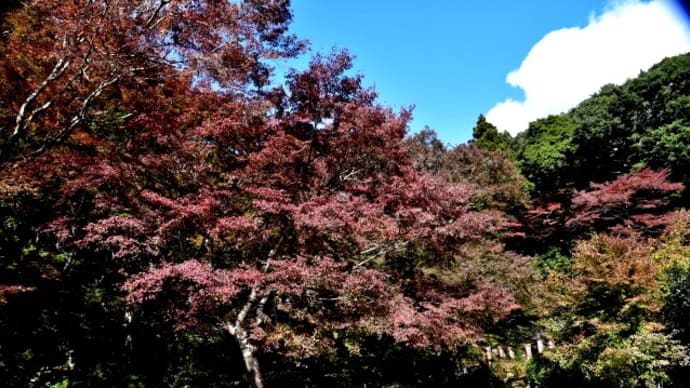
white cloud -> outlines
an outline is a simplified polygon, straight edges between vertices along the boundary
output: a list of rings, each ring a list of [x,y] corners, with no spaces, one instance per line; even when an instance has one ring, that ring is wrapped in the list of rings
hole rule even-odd
[[[534,45],[518,69],[509,73],[506,80],[511,86],[523,89],[525,96],[524,101],[507,100],[497,103],[486,115],[487,119],[501,130],[506,130],[513,135],[527,128],[529,122],[542,117],[567,111],[608,83],[620,84],[668,56],[672,56],[690,51],[690,32],[683,18],[670,2],[659,0],[645,3],[637,1],[617,1],[603,14],[590,16],[589,24],[582,28],[566,28],[550,32]]]

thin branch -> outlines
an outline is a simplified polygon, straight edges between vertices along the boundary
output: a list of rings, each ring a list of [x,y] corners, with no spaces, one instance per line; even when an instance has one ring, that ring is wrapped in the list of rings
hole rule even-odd
[[[36,156],[44,152],[48,146],[58,143],[63,140],[72,133],[73,130],[84,120],[87,110],[95,99],[99,97],[104,90],[111,85],[119,81],[120,76],[116,76],[108,80],[103,81],[85,98],[78,113],[74,115],[67,126],[62,130],[50,139],[45,139],[40,148],[30,154],[31,157]]]
[[[348,171],[345,171],[340,174],[339,177],[340,180],[343,181],[353,180],[352,177],[359,173],[359,169],[353,167],[353,168]]]
[[[49,107],[51,102],[42,105],[36,108],[30,113],[28,118],[26,118],[27,110],[28,106],[33,103],[50,84],[64,74],[66,70],[72,62],[63,57],[59,59],[46,79],[29,95],[21,106],[15,120],[16,124],[15,128],[8,140],[8,144],[12,144],[20,137],[36,115]]]
[[[375,245],[360,252],[360,255],[367,255],[368,257],[353,266],[353,269],[363,266],[374,259],[382,256],[388,253],[399,250],[406,247],[412,240],[407,240],[409,241],[398,242],[390,244],[383,244]]]
[[[156,19],[161,10],[171,1],[169,0],[161,0],[158,5],[157,7],[150,16],[145,24],[146,28],[150,28],[154,27],[160,23],[163,19],[164,18],[161,18],[157,20]]]
[[[269,251],[264,268],[264,272],[267,272],[270,267],[270,262],[276,255],[279,248],[282,244],[284,240],[284,236],[281,235],[281,236],[279,240],[271,251]]]

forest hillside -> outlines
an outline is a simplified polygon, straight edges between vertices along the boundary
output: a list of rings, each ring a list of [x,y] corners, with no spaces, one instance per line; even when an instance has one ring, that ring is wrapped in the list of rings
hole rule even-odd
[[[304,56],[308,42],[288,33],[292,16],[289,0],[210,0],[60,1],[6,1],[0,8],[0,332],[0,382],[9,387],[197,387],[520,386],[690,386],[690,215],[685,210],[690,202],[690,54],[667,59],[622,85],[608,85],[571,111],[532,122],[527,131],[513,138],[480,116],[469,144],[449,147],[430,128],[410,133],[411,109],[394,110],[379,103],[377,93],[353,70],[353,56],[346,50],[315,54],[305,68],[288,71],[282,84],[272,82],[275,61]]]

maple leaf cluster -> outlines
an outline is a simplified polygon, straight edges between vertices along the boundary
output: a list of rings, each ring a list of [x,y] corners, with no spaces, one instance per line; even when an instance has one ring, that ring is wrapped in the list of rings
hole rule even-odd
[[[620,232],[626,229],[653,233],[655,229],[671,224],[673,219],[668,212],[670,201],[669,194],[683,190],[685,185],[678,183],[673,183],[668,181],[669,170],[656,171],[645,168],[634,173],[620,176],[613,181],[602,184],[592,183],[589,190],[579,191],[573,196],[572,203],[573,216],[566,222],[566,226],[579,227],[613,228],[614,231]]]

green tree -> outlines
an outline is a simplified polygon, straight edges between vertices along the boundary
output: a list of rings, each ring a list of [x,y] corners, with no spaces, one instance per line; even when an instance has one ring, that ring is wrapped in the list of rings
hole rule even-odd
[[[536,187],[535,194],[547,197],[554,195],[557,189],[567,188],[584,189],[591,182],[602,182],[645,166],[657,169],[669,168],[671,179],[689,183],[687,149],[688,139],[687,128],[690,123],[690,53],[666,59],[622,85],[605,85],[600,90],[567,113],[538,120],[530,124],[528,131],[518,136],[519,149],[517,156],[522,172]],[[685,192],[683,204],[689,204],[690,196]]]
[[[690,184],[690,119],[678,119],[669,124],[663,125],[657,128],[651,129],[633,138],[635,142],[634,147],[639,165],[645,165],[654,168],[669,168],[672,179],[685,183],[686,187]],[[686,190],[683,194],[682,202],[686,207],[690,202],[690,191]],[[688,110],[690,113],[690,96],[688,96]]]
[[[473,138],[468,142],[471,144],[489,151],[501,152],[511,157],[513,156],[514,146],[514,140],[507,131],[499,132],[497,128],[492,123],[488,122],[484,116],[481,113],[473,130]]]
[[[566,185],[568,181],[569,162],[568,157],[571,150],[571,139],[575,126],[575,121],[573,117],[567,114],[553,115],[531,122],[526,132],[521,138],[521,144],[518,154],[519,166],[524,176],[535,185],[538,194],[542,196]]]
[[[571,113],[575,121],[575,126],[572,137],[572,154],[569,159],[573,167],[573,178],[577,187],[584,187],[592,181],[599,182],[609,180],[618,175],[630,171],[630,137],[633,128],[626,122],[625,113],[629,111],[623,106],[624,92],[620,87],[613,85],[605,85],[599,92],[576,107]]]

